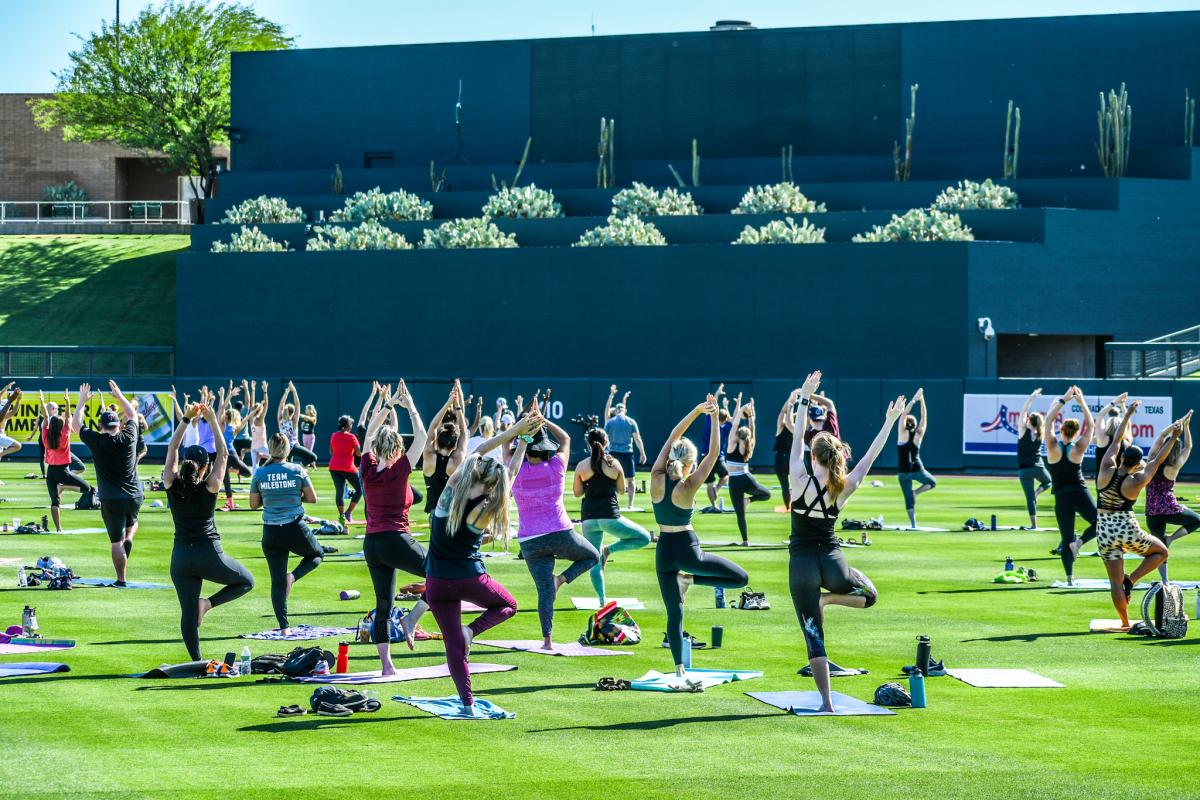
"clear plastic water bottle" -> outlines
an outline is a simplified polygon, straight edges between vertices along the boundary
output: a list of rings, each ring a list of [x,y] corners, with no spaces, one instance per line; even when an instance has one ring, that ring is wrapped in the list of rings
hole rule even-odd
[[[716,608],[721,609],[726,608],[725,591],[723,587],[714,587],[715,605]]]
[[[686,671],[692,668],[692,642],[690,637],[685,635],[682,643],[681,662]]]
[[[19,566],[17,574],[17,585],[20,589],[28,586],[28,582],[24,566]]]
[[[251,662],[252,660],[251,651],[248,645],[242,649],[239,671],[240,675],[245,676],[249,676],[251,673]]]

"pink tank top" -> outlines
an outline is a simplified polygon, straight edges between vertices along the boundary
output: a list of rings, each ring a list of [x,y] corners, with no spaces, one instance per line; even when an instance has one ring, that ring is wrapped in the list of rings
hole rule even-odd
[[[1182,511],[1182,507],[1175,496],[1173,489],[1175,481],[1165,477],[1161,468],[1146,486],[1146,515],[1172,515]]]
[[[512,493],[517,506],[519,516],[518,539],[525,539],[571,529],[572,524],[564,505],[563,496],[566,465],[564,458],[556,455],[548,461],[536,464],[527,462],[523,464],[512,486]]]

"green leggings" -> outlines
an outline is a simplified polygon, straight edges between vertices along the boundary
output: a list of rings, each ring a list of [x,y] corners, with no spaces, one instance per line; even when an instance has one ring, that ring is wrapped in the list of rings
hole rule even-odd
[[[625,550],[637,549],[648,545],[651,540],[650,534],[642,527],[622,516],[614,519],[591,519],[583,521],[583,536],[600,552],[605,532],[617,537],[617,541],[611,544],[608,549],[610,554]],[[601,604],[606,601],[603,560],[589,571],[592,584]]]

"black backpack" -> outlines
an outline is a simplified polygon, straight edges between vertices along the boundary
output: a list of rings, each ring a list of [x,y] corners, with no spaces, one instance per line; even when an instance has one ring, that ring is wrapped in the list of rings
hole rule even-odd
[[[313,675],[319,661],[325,661],[331,672],[336,661],[334,655],[330,652],[317,647],[296,647],[288,656],[280,669],[283,674],[292,677],[304,677]]]
[[[354,712],[363,711],[368,702],[368,698],[361,692],[343,689],[330,685],[321,685],[314,689],[310,701],[310,705],[313,711],[318,711],[321,706],[331,706],[340,705]]]
[[[74,506],[75,510],[96,510],[100,508],[100,503],[96,498],[94,489],[83,493]]]
[[[287,656],[279,654],[263,654],[253,658],[251,662],[251,674],[283,674],[283,668],[288,660]]]
[[[1180,639],[1187,635],[1188,620],[1182,592],[1177,584],[1154,582],[1144,596],[1141,607],[1143,620],[1131,626],[1129,633],[1159,638]]]

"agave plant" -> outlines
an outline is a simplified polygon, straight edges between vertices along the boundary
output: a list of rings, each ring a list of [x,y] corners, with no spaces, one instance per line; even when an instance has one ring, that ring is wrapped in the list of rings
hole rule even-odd
[[[353,222],[363,222],[369,220],[413,221],[428,220],[432,218],[433,208],[432,204],[409,192],[402,190],[386,193],[377,187],[365,192],[357,192],[346,199],[343,208],[335,211],[330,215],[330,221]]]
[[[518,244],[514,234],[506,234],[486,218],[457,218],[446,222],[433,229],[424,229],[422,242],[418,246],[422,249],[464,249],[487,248],[517,248]]]
[[[825,242],[825,229],[812,226],[806,217],[800,226],[796,225],[793,218],[789,216],[782,220],[774,220],[756,229],[747,225],[733,244],[808,244]]]
[[[1011,209],[1019,206],[1019,199],[1017,193],[1009,187],[995,184],[990,178],[981,183],[968,180],[961,181],[955,186],[948,187],[939,194],[932,204],[933,209],[944,211],[983,209]]]
[[[613,197],[612,214],[619,217],[636,216],[674,216],[699,215],[703,213],[703,209],[695,203],[690,193],[678,191],[672,187],[661,192],[653,188],[635,181],[631,188],[622,190]]]
[[[973,241],[974,237],[970,228],[964,225],[957,214],[937,210],[911,209],[901,216],[893,215],[890,221],[882,226],[874,226],[873,230],[853,237],[853,242],[944,241]]]
[[[211,253],[253,253],[276,252],[289,252],[293,249],[288,246],[288,242],[278,242],[272,239],[255,226],[248,228],[243,226],[239,231],[233,233],[228,243],[217,241],[212,244]]]
[[[805,213],[826,212],[826,204],[819,204],[807,198],[793,182],[785,181],[780,183],[750,187],[739,204],[731,213],[738,214]]]
[[[653,224],[636,216],[619,217],[614,214],[609,216],[606,225],[593,228],[585,232],[573,247],[622,246],[662,246],[667,244],[665,237]]]
[[[490,218],[554,218],[563,216],[561,204],[555,201],[553,191],[537,188],[534,184],[524,187],[505,187],[490,197],[482,210],[484,216]]]
[[[313,236],[306,245],[307,251],[385,250],[409,250],[414,248],[403,235],[392,231],[377,220],[368,220],[353,228],[346,228],[335,226],[319,226],[313,228]]]
[[[263,195],[249,199],[227,209],[219,224],[255,225],[259,224],[303,222],[303,209],[290,207],[284,198]]]

